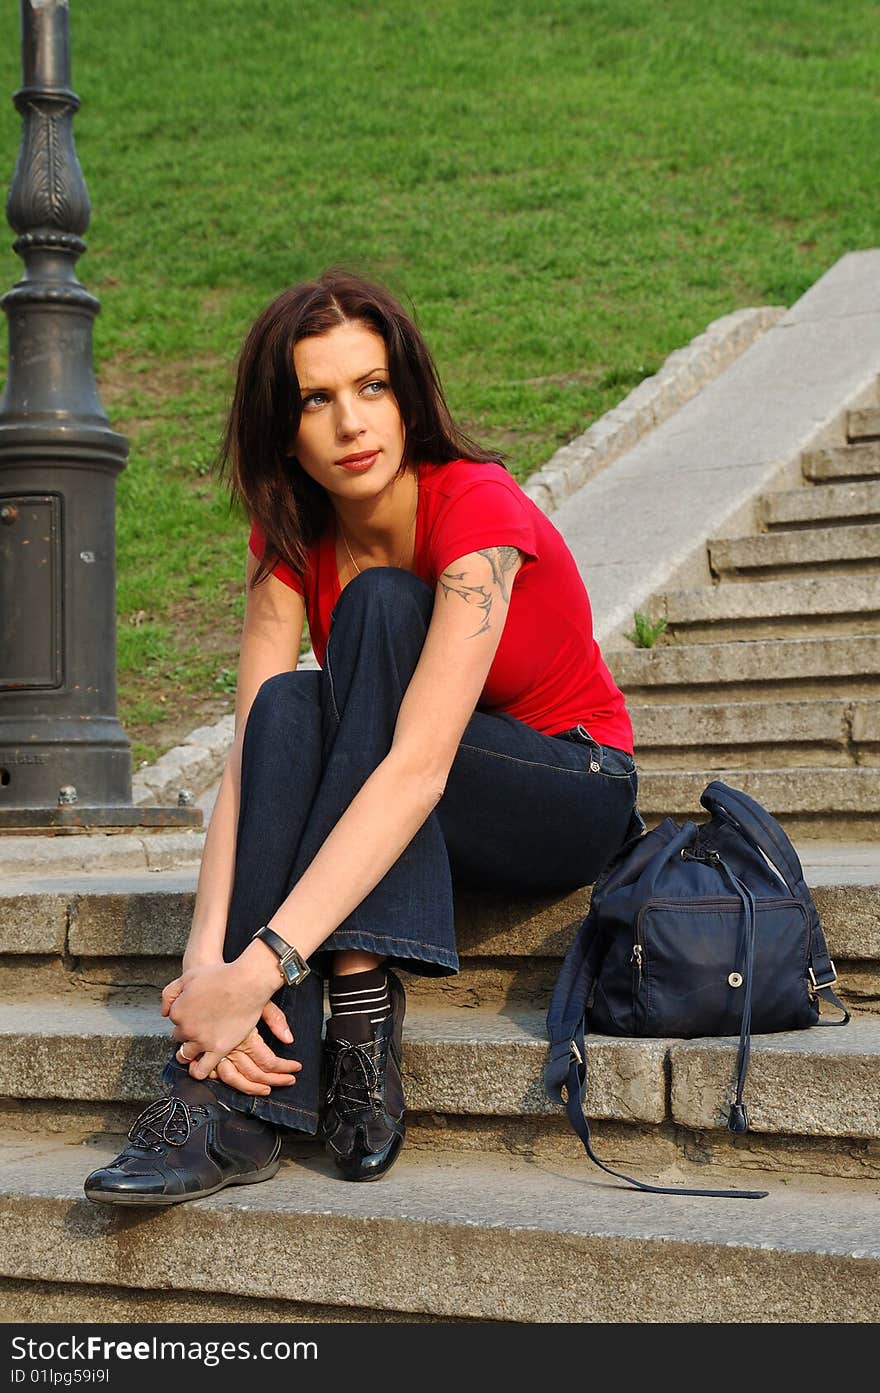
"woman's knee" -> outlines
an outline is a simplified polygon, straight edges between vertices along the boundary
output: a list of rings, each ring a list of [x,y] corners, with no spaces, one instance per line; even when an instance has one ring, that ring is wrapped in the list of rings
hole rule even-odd
[[[264,681],[259,688],[251,706],[247,722],[247,733],[252,739],[255,734],[269,731],[275,733],[289,729],[320,710],[319,673],[311,670],[297,671],[293,670],[276,674]]]
[[[334,627],[343,619],[351,616],[378,615],[386,622],[408,623],[415,615],[425,622],[429,620],[434,596],[429,586],[413,573],[397,567],[370,567],[362,572],[347,584],[335,606],[332,618]]]

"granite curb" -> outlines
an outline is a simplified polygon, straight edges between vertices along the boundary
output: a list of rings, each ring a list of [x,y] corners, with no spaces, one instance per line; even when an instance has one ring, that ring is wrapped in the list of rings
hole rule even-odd
[[[644,378],[623,400],[580,435],[558,449],[546,464],[528,478],[522,488],[546,514],[551,511],[696,395],[787,313],[783,307],[766,306],[739,310],[711,322],[705,330],[684,347],[672,352],[655,375]]]

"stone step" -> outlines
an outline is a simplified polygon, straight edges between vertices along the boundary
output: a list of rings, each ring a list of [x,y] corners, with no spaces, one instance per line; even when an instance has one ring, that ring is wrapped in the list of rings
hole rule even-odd
[[[630,704],[640,769],[696,767],[700,765],[724,763],[728,768],[763,768],[801,766],[848,767],[855,765],[880,765],[880,708],[875,700],[786,700],[731,702],[720,704]]]
[[[61,997],[71,993],[60,988],[59,977],[65,972],[73,978],[73,990],[89,983],[91,970],[98,985],[109,979],[111,995],[127,980],[148,982],[147,995],[153,997],[153,980],[162,985],[169,979],[151,971],[150,960],[177,971],[191,921],[196,874],[192,872],[155,876],[86,877],[76,881],[0,881],[0,960],[9,965],[8,999],[21,994],[26,971],[44,959],[58,965],[52,988]],[[462,963],[507,964],[521,975],[523,957],[558,965],[590,905],[589,887],[568,894],[514,898],[507,893],[458,889],[455,898],[456,939]],[[876,842],[852,844],[804,841],[797,843],[807,882],[819,906],[833,957],[843,959],[880,959],[880,846]],[[422,980],[445,999],[458,981],[457,977]],[[109,968],[114,961],[124,965],[115,980]]]
[[[113,1156],[115,1147],[50,1145],[42,1137],[3,1145],[0,1190],[0,1274],[19,1283],[26,1280],[131,1286],[133,1296],[163,1286],[210,1295],[371,1308],[379,1320],[391,1312],[524,1322],[815,1321],[817,1309],[827,1321],[875,1320],[880,1294],[880,1238],[868,1188],[851,1182],[768,1178],[765,1200],[676,1199],[637,1192],[607,1178],[587,1163],[525,1160],[505,1155],[406,1151],[378,1185],[347,1185],[330,1176],[324,1164],[288,1155],[274,1180],[157,1212],[117,1213],[83,1199],[82,1176]],[[757,1185],[754,1174],[719,1175],[703,1174],[702,1184]]]
[[[710,567],[713,573],[726,579],[735,579],[740,576],[785,577],[800,571],[819,572],[824,575],[831,574],[869,573],[880,570],[880,523],[863,525],[774,532],[739,538],[714,540],[709,543]]]
[[[875,834],[880,814],[880,768],[827,769],[821,768],[737,769],[733,772],[721,765],[697,770],[646,770],[639,779],[639,806],[649,825],[668,815],[689,817],[701,812],[699,798],[707,782],[715,778],[728,782],[752,796],[782,822],[789,835],[847,840],[871,839]]]
[[[619,648],[607,653],[608,666],[630,703],[703,702],[730,689],[731,701],[765,701],[768,697],[793,698],[826,697],[840,694],[849,697],[880,697],[880,634],[830,635],[808,638],[747,639],[721,644],[681,644],[661,641],[653,648]]]
[[[157,1005],[90,1004],[32,1000],[0,1004],[0,1096],[9,1098],[144,1102],[162,1091],[159,1075],[169,1052],[169,1028]],[[556,1116],[560,1110],[546,1099],[541,1078],[547,1051],[543,1012],[518,1008],[441,1009],[409,1000],[404,1033],[404,1072],[408,1107],[414,1112],[486,1116]],[[660,1123],[666,1117],[665,1041],[599,1037],[590,1042],[591,1075],[587,1102],[593,1116]]]
[[[52,995],[56,1001],[69,1000],[72,1004],[105,1005],[109,1008],[154,1006],[164,985],[179,973],[179,959],[100,960],[67,974],[59,961],[42,959],[37,963],[5,960],[0,965],[0,992],[5,999],[27,1002]],[[462,954],[459,973],[444,979],[420,976],[400,970],[410,1005],[469,1011],[475,1008],[511,1010],[531,1009],[546,1012],[560,968],[561,949],[555,956],[520,955],[484,956]],[[839,993],[854,1007],[880,1014],[880,952],[865,951],[856,961],[842,953],[831,925],[827,936],[843,983]],[[877,916],[879,895],[872,897],[872,915]],[[817,897],[827,901],[830,890]]]
[[[606,1163],[631,1173],[655,1175],[675,1171],[697,1185],[704,1185],[707,1166],[743,1173],[747,1171],[880,1182],[880,1142],[864,1138],[753,1132],[734,1137],[725,1129],[691,1128],[667,1118],[663,1123],[590,1119],[594,1148]],[[496,1152],[533,1158],[557,1158],[580,1162],[584,1150],[560,1108],[557,1115],[455,1115],[407,1112],[406,1151],[480,1153]],[[144,1104],[140,1102],[86,1102],[0,1099],[0,1136],[39,1137],[50,1142],[93,1143],[104,1139],[118,1150]],[[292,1133],[284,1145],[321,1164],[324,1148],[320,1139]],[[0,1306],[2,1310],[2,1280],[0,1276]]]
[[[722,638],[795,637],[810,637],[818,630],[864,634],[876,633],[880,624],[880,575],[849,575],[840,577],[744,582],[733,585],[722,584],[668,593],[664,601],[670,636],[678,642],[697,642]]]
[[[874,1140],[880,1133],[880,1019],[855,1016],[847,1025],[753,1037],[747,1085],[749,1126],[753,1132],[797,1133],[807,1126],[812,1134],[865,1136]],[[717,1039],[677,1041],[670,1046],[671,1113],[674,1120],[694,1129],[726,1126],[726,1100],[719,1080],[731,1077],[730,1042]]]
[[[205,838],[204,829],[174,833],[146,833],[142,835],[87,833],[54,836],[32,835],[1,835],[0,842],[3,875],[30,874],[57,875],[111,871],[122,868],[134,871],[161,872],[179,867],[199,865]]]
[[[834,694],[880,698],[880,634],[864,634],[697,644],[660,643],[652,649],[618,649],[607,654],[612,673],[632,704],[702,701],[728,694],[733,702],[762,701],[772,696],[781,698],[824,697]]]
[[[804,478],[818,484],[845,479],[869,481],[880,477],[880,441],[805,452],[802,458]]]
[[[161,1093],[160,1072],[169,1051],[168,1028],[155,1007],[89,1006],[30,1001],[0,1005],[0,1096],[8,1099],[143,1103]],[[545,1097],[542,1078],[546,1055],[545,1013],[517,1008],[441,1009],[410,1001],[404,1031],[404,1083],[408,1108],[414,1114],[443,1115],[452,1131],[458,1117],[558,1118],[561,1110]],[[880,1140],[880,1016],[859,1013],[847,1026],[753,1036],[747,1091],[751,1132]],[[725,1130],[731,1071],[737,1048],[736,1039],[690,1041],[591,1036],[588,1042],[587,1115],[630,1123],[678,1123],[691,1128]],[[672,1084],[667,1103],[667,1074]]]
[[[257,1325],[356,1324],[403,1321],[422,1325],[437,1323],[443,1318],[408,1312],[383,1312],[379,1318],[376,1311],[361,1307],[348,1307],[199,1291],[127,1288],[119,1285],[0,1278],[0,1305],[5,1323],[79,1323],[101,1327],[113,1323],[143,1324],[147,1323]],[[198,1387],[188,1371],[187,1388],[194,1390]],[[296,1339],[305,1341],[310,1336],[300,1329]],[[129,1376],[125,1385],[135,1387]]]
[[[847,436],[850,441],[880,438],[880,406],[873,406],[848,412]]]
[[[877,521],[880,517],[880,482],[851,482],[843,484],[827,484],[820,488],[802,488],[769,493],[761,500],[760,511],[762,520],[768,528],[783,527],[814,526],[822,524]]]

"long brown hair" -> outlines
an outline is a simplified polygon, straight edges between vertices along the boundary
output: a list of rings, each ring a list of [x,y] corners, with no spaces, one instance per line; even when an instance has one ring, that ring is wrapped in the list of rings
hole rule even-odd
[[[312,281],[288,287],[263,309],[245,339],[238,361],[235,389],[217,460],[235,501],[240,501],[266,537],[266,551],[254,577],[254,585],[264,578],[281,558],[302,575],[306,565],[308,549],[325,530],[333,509],[326,491],[301,469],[291,451],[301,419],[301,395],[293,360],[293,345],[305,338],[321,335],[346,322],[361,322],[381,336],[387,348],[390,381],[405,428],[405,451],[401,469],[416,463],[444,463],[462,457],[479,462],[502,462],[498,454],[485,451],[460,430],[450,415],[433,359],[414,321],[385,289],[345,270],[331,269]]]

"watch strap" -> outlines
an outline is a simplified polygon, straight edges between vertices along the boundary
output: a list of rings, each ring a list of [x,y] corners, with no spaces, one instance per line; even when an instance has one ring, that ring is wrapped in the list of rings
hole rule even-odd
[[[296,948],[291,945],[266,924],[256,931],[252,938],[261,938],[278,956],[281,976],[287,985],[297,985],[311,970]]]

